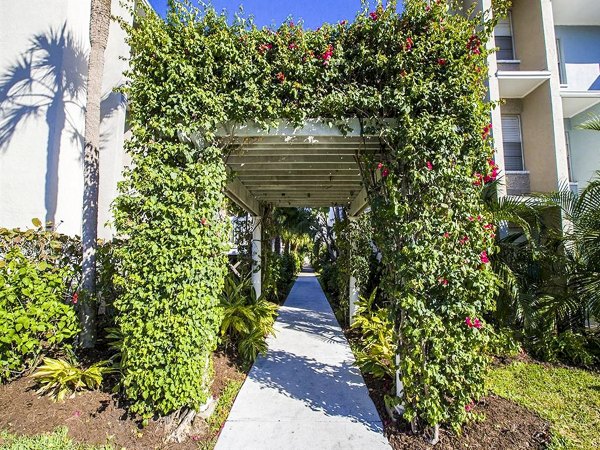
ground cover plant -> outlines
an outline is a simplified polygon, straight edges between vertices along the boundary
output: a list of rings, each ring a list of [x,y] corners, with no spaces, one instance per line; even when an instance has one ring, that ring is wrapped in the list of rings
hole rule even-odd
[[[485,100],[487,42],[494,25],[490,12],[464,11],[462,2],[409,0],[400,16],[394,5],[361,12],[353,23],[342,22],[311,31],[289,21],[276,30],[256,28],[250,20],[239,17],[231,24],[210,7],[199,10],[173,1],[165,22],[151,13],[139,18],[134,28],[126,26],[132,51],[128,85],[124,90],[130,103],[132,137],[128,150],[134,162],[122,182],[115,212],[118,231],[129,238],[123,246],[123,295],[117,304],[127,355],[123,381],[134,410],[147,415],[168,413],[183,407],[196,407],[206,399],[210,368],[205,361],[216,344],[220,315],[217,296],[222,287],[226,261],[222,256],[228,221],[221,215],[226,172],[222,157],[228,153],[227,143],[214,137],[219,123],[252,121],[265,128],[284,118],[297,126],[310,117],[323,117],[344,129],[344,118],[359,117],[366,131],[377,134],[382,142],[382,156],[376,160],[359,155],[373,211],[375,240],[383,256],[385,288],[397,324],[406,416],[416,429],[430,430],[434,442],[441,422],[457,428],[472,418],[468,406],[483,394],[483,376],[487,360],[481,349],[487,341],[487,328],[482,318],[497,289],[497,281],[489,266],[494,230],[480,200],[481,187],[497,175],[490,138],[489,105]],[[506,13],[506,2],[493,2],[497,17]]]

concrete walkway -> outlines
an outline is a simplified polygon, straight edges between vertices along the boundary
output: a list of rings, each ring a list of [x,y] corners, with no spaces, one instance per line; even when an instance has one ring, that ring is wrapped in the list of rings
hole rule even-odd
[[[383,434],[381,421],[355,362],[352,352],[314,274],[310,272],[303,272],[299,276],[279,314],[275,327],[277,336],[268,339],[269,349],[266,356],[257,358],[234,404],[216,445],[216,450],[362,449],[374,450],[390,448]]]

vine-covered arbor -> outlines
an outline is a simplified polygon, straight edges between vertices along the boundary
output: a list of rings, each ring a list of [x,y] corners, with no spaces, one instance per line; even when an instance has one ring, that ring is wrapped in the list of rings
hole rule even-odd
[[[368,203],[372,210],[375,243],[381,252],[385,275],[382,286],[398,327],[399,367],[405,416],[415,428],[436,429],[441,422],[457,427],[472,418],[469,405],[483,394],[487,330],[480,317],[491,307],[498,282],[489,267],[489,254],[494,251],[493,227],[480,199],[482,186],[496,175],[486,90],[488,42],[496,15],[506,13],[505,1],[474,3],[452,0],[406,0],[404,13],[398,15],[395,3],[359,13],[353,23],[342,22],[311,31],[289,21],[276,30],[255,27],[248,19],[237,17],[233,24],[210,8],[199,10],[173,0],[166,21],[148,13],[127,29],[132,52],[128,87],[132,135],[128,148],[134,164],[126,172],[115,207],[116,227],[127,238],[120,255],[123,262],[122,297],[118,300],[119,325],[124,337],[124,387],[137,412],[166,414],[183,407],[197,408],[207,399],[210,380],[210,354],[215,347],[220,316],[218,297],[227,268],[225,255],[229,222],[223,213],[225,192],[255,216],[261,216],[261,202],[278,206],[322,206],[342,203],[355,215]]]

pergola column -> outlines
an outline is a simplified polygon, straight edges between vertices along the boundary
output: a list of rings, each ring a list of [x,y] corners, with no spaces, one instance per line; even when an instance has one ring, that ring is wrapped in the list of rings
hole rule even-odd
[[[261,250],[262,244],[262,216],[252,216],[253,221],[252,244],[252,272],[251,279],[257,298],[261,296],[262,290],[262,272],[261,268],[262,254]]]
[[[357,280],[352,274],[352,266],[353,256],[355,252],[355,242],[351,240],[350,245],[350,250],[349,263],[351,275],[349,281],[349,322],[351,326],[355,318],[356,313],[357,303],[359,300],[359,296],[360,288],[357,284]],[[355,216],[348,216],[350,223],[354,222],[358,218]]]

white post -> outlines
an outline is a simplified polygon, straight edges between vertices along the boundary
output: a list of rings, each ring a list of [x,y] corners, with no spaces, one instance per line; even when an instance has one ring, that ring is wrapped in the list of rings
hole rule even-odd
[[[252,248],[252,282],[257,298],[261,295],[262,291],[261,280],[261,263],[262,225],[260,216],[253,216]]]
[[[354,276],[350,276],[349,285],[349,321],[351,326],[355,318],[356,313],[356,304],[359,300],[359,289],[357,285],[357,281]]]
[[[357,281],[355,277],[351,275],[349,282],[349,322],[351,326],[355,318],[356,312],[356,305],[359,300],[359,291],[360,287],[357,285]],[[350,246],[350,254],[349,263],[351,269],[352,264],[353,252],[355,243],[351,241]],[[350,215],[348,218],[350,222],[352,222],[356,221],[356,217]],[[350,223],[349,226],[353,225]]]

